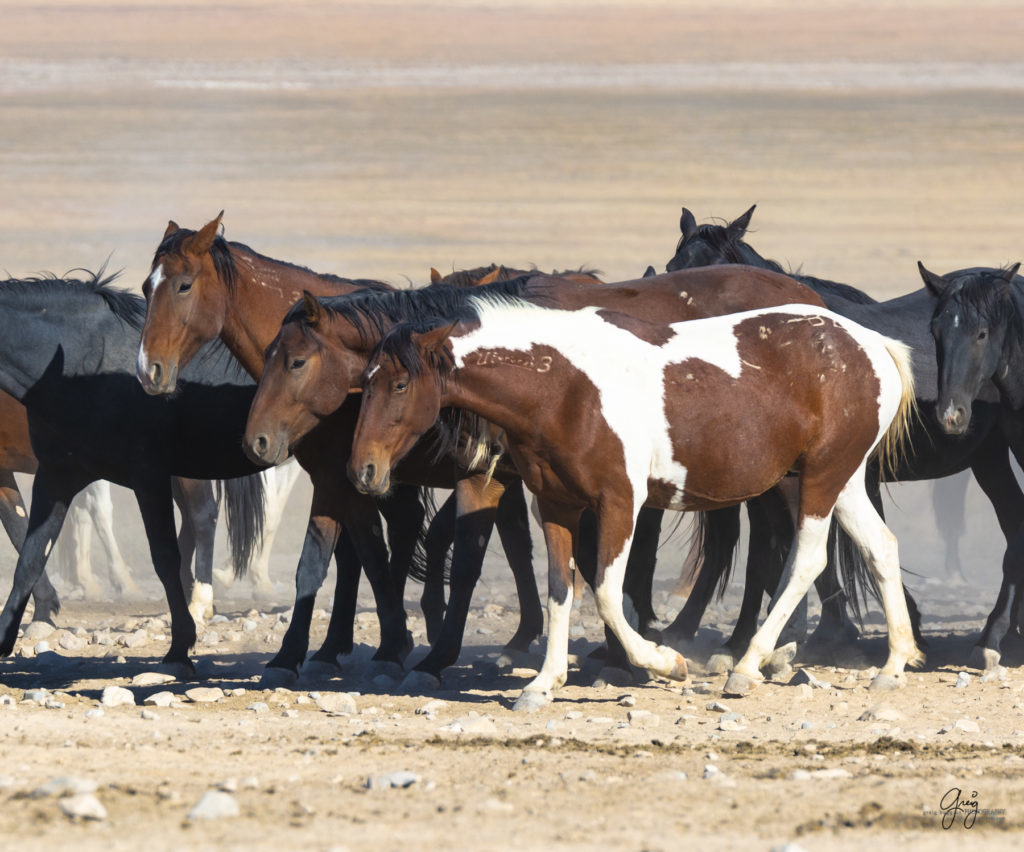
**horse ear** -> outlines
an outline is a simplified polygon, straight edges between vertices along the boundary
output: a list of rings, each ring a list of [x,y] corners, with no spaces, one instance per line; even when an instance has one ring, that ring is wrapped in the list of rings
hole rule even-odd
[[[1008,283],[1012,283],[1016,275],[1021,264],[1019,261],[1018,263],[1004,270],[1002,276],[1003,280]]]
[[[940,276],[926,269],[919,260],[918,265],[919,272],[925,285],[930,292],[937,297],[941,297],[949,287],[949,282]]]
[[[168,220],[168,224],[163,236],[163,239],[165,239],[180,229],[177,223],[172,220]]]
[[[304,320],[309,326],[314,327],[318,325],[323,315],[323,308],[317,299],[308,290],[303,290],[302,300],[304,313]]]
[[[210,251],[217,236],[218,231],[224,211],[222,210],[217,217],[209,222],[192,237],[190,241],[189,250],[194,254],[201,255]]]
[[[430,273],[430,279],[432,284],[438,284],[442,279],[442,277],[438,270],[432,267],[431,266]]]
[[[684,238],[688,238],[697,232],[698,226],[695,217],[687,208],[683,206],[679,225],[681,234]]]
[[[757,204],[754,204],[743,214],[727,226],[727,230],[732,238],[742,238],[745,234],[749,226],[753,214]]]
[[[427,352],[435,352],[441,349],[458,324],[457,320],[448,325],[438,327],[425,332],[413,335],[413,340]]]
[[[476,287],[493,283],[498,280],[502,267],[499,265],[494,268],[491,272],[484,276],[476,282]]]
[[[643,274],[642,278],[648,278],[653,277],[658,274],[655,269],[652,265],[649,265]]]

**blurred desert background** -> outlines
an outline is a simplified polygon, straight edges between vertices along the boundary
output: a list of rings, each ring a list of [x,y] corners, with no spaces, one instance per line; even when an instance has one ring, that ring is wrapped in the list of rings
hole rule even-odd
[[[420,286],[430,273],[487,264],[599,269],[608,281],[633,278],[673,256],[682,205],[702,221],[733,219],[757,203],[749,243],[786,267],[851,284],[882,300],[919,288],[918,259],[937,272],[1024,260],[1024,72],[1022,3],[872,0],[557,0],[358,2],[0,0],[0,271],[18,277],[77,268],[123,270],[121,285],[139,289],[168,220],[196,229],[224,210],[225,238],[318,271]],[[1008,806],[1006,827],[1020,827],[1017,755],[981,751],[975,740],[1020,742],[1019,676],[958,691],[952,685],[994,600],[1004,543],[991,508],[972,480],[968,488],[966,532],[958,543],[967,583],[948,581],[931,485],[890,486],[886,509],[935,654],[881,717],[856,670],[817,671],[838,686],[803,702],[795,687],[769,685],[745,702],[735,736],[708,721],[718,686],[635,686],[641,704],[665,718],[655,732],[616,690],[574,680],[557,703],[529,719],[507,710],[529,669],[498,676],[492,663],[517,614],[507,569],[494,537],[459,667],[452,667],[439,718],[390,682],[360,681],[376,627],[366,582],[360,596],[360,649],[328,689],[354,690],[361,711],[347,720],[320,715],[308,694],[262,688],[258,678],[287,620],[310,494],[305,480],[294,491],[270,561],[278,600],[254,602],[249,585],[215,589],[221,617],[197,647],[201,675],[232,690],[222,704],[180,703],[140,717],[136,705],[94,713],[101,688],[154,666],[165,650],[165,611],[131,494],[115,488],[117,536],[146,600],[78,602],[66,583],[62,625],[79,654],[29,651],[3,664],[5,836],[76,849],[217,847],[288,848],[302,826],[307,848],[507,848],[511,836],[521,848],[732,848],[756,834],[765,846],[797,837],[809,848],[863,848],[865,833],[838,834],[851,826],[883,834],[885,847],[960,849],[963,835],[941,831],[932,812],[944,790],[984,775],[983,806]],[[104,827],[81,831],[28,791],[65,771],[89,774],[112,815]],[[243,818],[208,830],[182,821],[188,804],[213,787],[238,792]],[[678,537],[662,547],[655,606],[666,615],[684,547]],[[411,791],[366,793],[366,773],[411,767],[428,780]],[[740,600],[735,590],[710,611],[702,645],[708,651],[730,626]],[[506,733],[494,746],[465,745],[451,719],[473,707],[460,723]],[[603,635],[590,603],[572,647],[582,655]],[[16,556],[5,538],[0,544],[0,592],[6,595]],[[830,777],[814,776],[818,737],[832,742]],[[334,568],[318,602],[314,647],[323,634]],[[878,614],[868,619],[872,660],[883,645]],[[535,565],[541,589],[546,589],[543,545],[535,539]],[[22,696],[36,685],[65,690],[35,702]],[[705,765],[722,757],[726,783],[718,785]],[[952,731],[954,717],[970,710],[978,721]],[[1007,665],[1020,665],[1020,644],[1007,642]],[[140,623],[150,644],[126,650]],[[412,663],[426,652],[420,621]],[[409,586],[407,607],[416,618],[418,589]]]
[[[852,284],[881,299],[918,288],[917,259],[939,272],[975,265],[1003,265],[1024,258],[1024,217],[1018,199],[1024,180],[1024,65],[1018,54],[1024,11],[1018,3],[886,2],[574,2],[266,2],[255,0],[153,4],[72,2],[0,2],[0,268],[15,277],[80,267],[122,269],[121,285],[138,289],[168,220],[196,229],[224,209],[225,235],[272,257],[335,273],[412,285],[425,284],[431,265],[443,271],[496,262],[547,269],[587,266],[615,281],[638,276],[649,263],[661,271],[677,241],[680,208],[685,205],[701,220],[734,218],[756,202],[750,243],[787,267]],[[891,488],[891,521],[901,539],[907,569],[939,577],[945,553],[930,506],[931,486]],[[989,586],[998,576],[1002,542],[989,507],[972,482],[965,549],[972,579]],[[287,590],[302,536],[308,492],[300,485],[272,562]],[[135,564],[149,564],[145,546],[134,538],[133,502],[120,494],[127,550]]]

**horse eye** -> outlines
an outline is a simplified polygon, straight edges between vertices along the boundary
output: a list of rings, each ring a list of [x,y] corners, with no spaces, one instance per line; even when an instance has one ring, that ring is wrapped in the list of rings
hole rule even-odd
[[[291,370],[297,370],[303,367],[306,363],[306,359],[302,358],[296,358],[291,361],[289,368]]]
[[[977,336],[978,342],[983,341],[987,338],[988,334],[987,329],[981,329],[978,333],[978,338]]]
[[[178,289],[178,294],[183,294],[187,293],[191,290],[192,286],[192,281],[186,281],[179,284]]]
[[[393,390],[396,393],[404,393],[408,388],[408,380],[399,380],[394,383]]]

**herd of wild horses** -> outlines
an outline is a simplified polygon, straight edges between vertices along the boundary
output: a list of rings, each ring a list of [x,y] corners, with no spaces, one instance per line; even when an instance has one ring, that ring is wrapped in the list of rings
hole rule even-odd
[[[608,661],[677,680],[688,676],[683,653],[714,593],[727,579],[744,506],[750,529],[744,596],[733,635],[706,665],[730,673],[724,692],[744,696],[779,662],[777,645],[802,632],[800,613],[813,582],[823,603],[813,641],[849,642],[866,595],[879,601],[888,625],[888,658],[872,686],[897,687],[906,667],[923,661],[919,613],[901,581],[897,542],[882,518],[880,482],[940,478],[969,468],[992,503],[1007,543],[1000,593],[975,650],[978,667],[997,669],[1003,637],[1020,629],[1019,606],[1024,560],[1024,495],[1009,465],[1024,445],[1024,283],[1010,269],[972,268],[939,275],[918,265],[925,287],[881,304],[849,285],[786,272],[744,242],[754,207],[730,224],[699,224],[684,207],[678,245],[665,273],[610,284],[585,271],[547,274],[497,266],[433,276],[429,286],[401,290],[376,281],[321,275],[222,238],[220,215],[195,232],[169,222],[140,296],[110,286],[111,277],[9,279],[0,283],[0,376],[8,459],[21,452],[35,474],[30,512],[2,515],[19,553],[11,591],[0,617],[0,655],[12,654],[30,595],[36,619],[52,619],[59,606],[44,567],[75,494],[100,479],[134,490],[171,616],[171,642],[163,665],[188,678],[196,629],[183,570],[197,549],[197,581],[207,582],[216,502],[210,481],[222,482],[235,570],[244,570],[263,528],[263,471],[294,457],[311,478],[313,495],[289,628],[267,671],[292,675],[352,650],[356,595],[362,570],[371,584],[381,628],[375,660],[401,668],[412,647],[403,601],[407,576],[424,579],[422,604],[431,651],[406,675],[406,687],[430,688],[458,658],[471,600],[492,529],[496,527],[516,582],[522,617],[506,653],[524,652],[543,629],[543,610],[534,580],[526,488],[531,492],[548,551],[548,637],[544,665],[515,702],[518,709],[541,707],[567,679],[570,610],[577,573],[591,585],[606,629]],[[653,630],[652,581],[665,509],[699,513],[700,570],[685,607],[665,631]],[[334,603],[325,643],[307,660],[312,607],[333,555],[338,566]],[[440,509],[429,498],[433,488],[453,489]],[[181,539],[175,527],[174,501],[183,515]],[[758,625],[766,593],[773,605]],[[4,481],[5,500],[21,499]]]

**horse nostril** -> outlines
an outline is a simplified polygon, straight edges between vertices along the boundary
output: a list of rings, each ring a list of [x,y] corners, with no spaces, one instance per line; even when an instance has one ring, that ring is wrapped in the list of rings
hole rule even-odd
[[[364,466],[363,475],[363,480],[366,485],[374,481],[375,475],[375,466],[371,462]]]
[[[265,456],[267,452],[269,444],[267,437],[262,434],[256,436],[253,442],[253,448],[255,453],[261,458]]]
[[[162,373],[162,369],[159,363],[151,363],[148,373],[150,381],[154,385],[159,385],[161,380]]]

